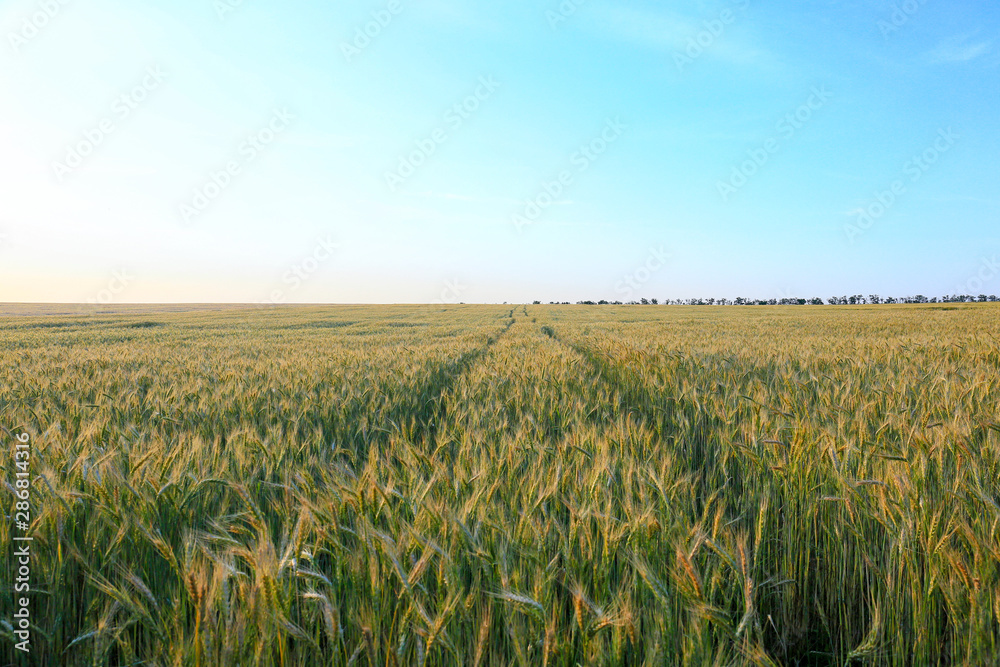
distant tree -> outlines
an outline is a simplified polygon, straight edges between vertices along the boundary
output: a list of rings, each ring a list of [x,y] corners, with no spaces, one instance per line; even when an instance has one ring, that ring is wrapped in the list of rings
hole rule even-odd
[[[649,300],[652,305],[657,305],[659,304],[658,299],[654,298],[653,298]]]
[[[877,294],[871,294],[873,295],[869,295],[869,299],[870,303],[877,305],[882,303],[882,301],[881,297]]]
[[[533,300],[533,305],[540,305],[541,303],[540,301],[536,300],[534,302]]]
[[[608,305],[609,302],[603,299],[598,301],[598,305]]]
[[[641,298],[640,302],[642,306],[643,305],[649,305],[650,301],[646,298]]]
[[[816,297],[811,300],[811,305],[823,305],[824,303],[822,299],[818,297]]]

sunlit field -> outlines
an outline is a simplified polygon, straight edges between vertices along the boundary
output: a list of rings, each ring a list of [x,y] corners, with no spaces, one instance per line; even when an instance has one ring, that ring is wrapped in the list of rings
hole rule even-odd
[[[6,446],[4,515],[14,516],[14,435],[31,434],[32,654],[14,651],[14,546],[5,549],[0,600],[5,664],[176,665],[992,665],[1000,652],[1000,308],[993,304],[924,306],[743,308],[529,306],[286,307],[271,309],[120,309],[103,312],[9,309],[0,317],[0,421]],[[0,522],[0,542],[13,546],[14,524]]]

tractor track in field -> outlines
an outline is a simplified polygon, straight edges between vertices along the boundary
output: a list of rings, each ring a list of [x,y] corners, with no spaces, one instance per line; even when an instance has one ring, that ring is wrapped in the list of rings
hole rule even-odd
[[[511,329],[517,320],[512,309],[507,317],[508,321],[498,332],[489,336],[486,341],[485,345],[465,353],[438,366],[430,375],[426,382],[406,399],[392,408],[386,418],[397,425],[413,419],[415,423],[414,439],[423,444],[432,443],[435,439],[439,427],[447,415],[444,398],[462,376],[489,351],[492,346]]]
[[[580,355],[598,376],[619,399],[619,403],[626,411],[655,432],[659,438],[675,440],[682,429],[678,425],[681,416],[686,417],[686,421],[696,424],[693,441],[688,443],[694,450],[688,453],[698,457],[704,456],[705,441],[712,428],[720,426],[712,423],[713,419],[689,399],[660,395],[636,380],[628,377],[628,370],[617,365],[609,357],[583,345],[562,340],[552,326],[541,326],[541,331],[551,339]]]
[[[630,386],[622,376],[623,372],[609,360],[592,349],[582,345],[568,342],[560,338],[556,331],[550,326],[546,325],[541,327],[541,332],[553,340],[581,356],[604,383],[610,387],[621,399],[622,404],[629,407],[629,411],[637,414],[648,422],[650,415],[647,410],[636,407],[656,402],[655,398],[649,390],[638,385]]]
[[[688,471],[700,480],[697,484],[706,484],[705,474],[715,468],[719,449],[712,442],[712,433],[724,432],[724,425],[718,418],[706,412],[695,402],[687,398],[659,394],[651,390],[635,378],[628,378],[628,369],[615,364],[611,358],[586,346],[561,340],[552,326],[542,326],[542,332],[560,344],[580,355],[612,392],[619,397],[619,402],[625,412],[636,417],[638,422],[653,431],[656,438],[665,443],[684,461]],[[741,476],[734,474],[725,482],[737,494],[741,492],[743,481]]]

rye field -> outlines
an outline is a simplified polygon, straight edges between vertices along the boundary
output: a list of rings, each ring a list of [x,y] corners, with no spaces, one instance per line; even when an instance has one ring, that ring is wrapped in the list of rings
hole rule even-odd
[[[992,304],[923,306],[726,308],[541,306],[433,306],[128,309],[81,312],[6,307],[0,319],[0,422],[5,440],[3,514],[15,516],[15,435],[31,437],[31,655],[14,651],[15,525],[0,522],[2,664],[298,666],[583,665],[996,665],[1000,650],[1000,308]]]

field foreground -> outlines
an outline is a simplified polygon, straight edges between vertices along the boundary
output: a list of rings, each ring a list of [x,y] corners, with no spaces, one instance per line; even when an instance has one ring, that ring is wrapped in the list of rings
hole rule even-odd
[[[53,665],[992,665],[1000,649],[1000,307],[987,304],[960,306],[733,308],[533,306],[286,307],[274,309],[132,309],[86,313],[9,310],[0,315],[0,422],[5,429],[3,514],[14,516],[14,433],[31,434],[31,655],[13,649],[14,525],[1,521],[0,663]]]

